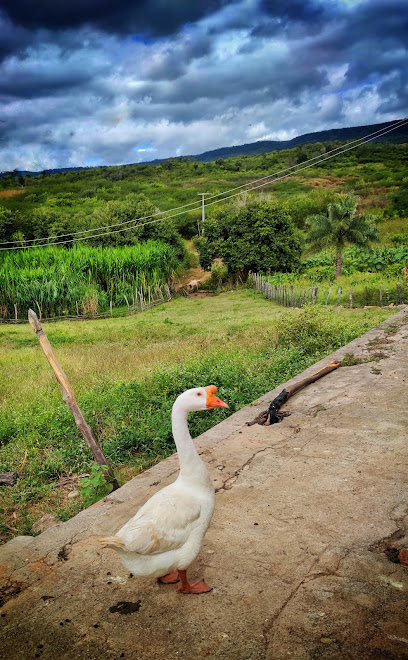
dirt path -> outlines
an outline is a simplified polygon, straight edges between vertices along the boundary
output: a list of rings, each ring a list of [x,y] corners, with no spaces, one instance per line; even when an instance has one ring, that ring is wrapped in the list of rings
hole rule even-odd
[[[211,273],[207,271],[204,271],[199,264],[190,268],[184,271],[181,276],[177,277],[175,283],[175,290],[178,291],[183,288],[187,289],[188,283],[193,280],[196,280],[202,283],[206,281],[211,277]],[[188,251],[192,254],[194,259],[198,261],[198,253],[191,240],[187,242],[187,247]]]

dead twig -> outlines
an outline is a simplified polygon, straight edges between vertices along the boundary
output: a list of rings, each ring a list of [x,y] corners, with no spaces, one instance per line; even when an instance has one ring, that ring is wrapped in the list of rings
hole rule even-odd
[[[288,415],[288,413],[282,413],[278,412],[282,405],[284,405],[290,397],[301,389],[321,378],[340,366],[340,362],[336,360],[332,360],[331,362],[314,374],[296,383],[281,391],[279,395],[270,403],[268,410],[262,412],[252,421],[245,424],[251,426],[255,424],[264,425],[268,426],[275,423],[278,423],[283,417]]]

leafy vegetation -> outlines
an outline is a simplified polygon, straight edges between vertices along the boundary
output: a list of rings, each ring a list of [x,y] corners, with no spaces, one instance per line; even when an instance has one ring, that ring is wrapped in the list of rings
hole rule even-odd
[[[170,159],[159,164],[139,164],[91,169],[30,177],[21,177],[23,188],[12,175],[1,180],[0,187],[14,189],[15,195],[0,198],[0,207],[11,212],[11,224],[0,230],[1,240],[10,240],[19,231],[25,240],[64,233],[74,232],[136,218],[191,203],[197,204],[195,210],[167,221],[145,226],[143,238],[163,238],[163,227],[174,236],[175,230],[185,238],[190,238],[197,233],[197,221],[201,213],[197,194],[204,190],[214,195],[259,178],[295,166],[319,155],[324,156],[343,143],[337,142],[318,142],[287,150],[206,162],[195,162],[187,158]],[[303,230],[307,215],[324,212],[334,193],[348,193],[353,190],[360,198],[360,207],[366,212],[373,212],[382,220],[408,216],[406,195],[407,145],[371,144],[363,145],[303,170],[288,178],[262,187],[260,191],[272,191],[278,203],[284,204],[297,226]],[[133,229],[101,238],[102,244],[122,244],[131,240]]]
[[[202,264],[212,272],[208,286],[217,289],[226,279],[229,271],[270,270],[271,282],[320,285],[318,301],[324,303],[336,274],[336,247],[299,259],[308,216],[325,214],[338,195],[359,195],[356,216],[373,214],[382,245],[375,249],[344,247],[342,276],[337,279],[326,308],[285,309],[277,307],[249,290],[235,290],[207,300],[180,298],[138,316],[78,324],[54,323],[46,332],[69,376],[80,404],[108,459],[126,480],[174,451],[170,426],[170,408],[179,391],[200,384],[215,383],[231,411],[191,416],[192,435],[198,434],[386,318],[390,311],[336,308],[337,286],[342,288],[340,303],[346,306],[351,285],[355,304],[379,304],[378,293],[382,286],[383,304],[395,302],[395,285],[408,258],[407,145],[366,144],[259,189],[264,191],[247,193],[243,203],[224,202],[206,207],[205,237],[198,242]],[[206,162],[175,158],[158,164],[141,164],[48,174],[34,178],[11,175],[0,180],[0,240],[39,241],[63,234],[67,245],[0,253],[0,313],[11,316],[15,302],[24,315],[28,307],[41,308],[43,316],[76,313],[77,301],[83,311],[106,310],[111,299],[116,306],[132,300],[136,289],[165,281],[185,257],[183,240],[195,237],[201,212],[197,193],[216,195],[332,151],[340,142],[304,144],[287,150]],[[3,537],[30,532],[32,523],[50,508],[63,521],[105,492],[103,480],[78,432],[29,326],[1,326],[0,331],[0,399],[4,407],[0,415],[0,470],[19,472],[18,484],[2,491]],[[193,203],[194,210],[157,222],[160,211]],[[68,500],[69,484],[60,487],[61,477],[79,489],[78,497]],[[91,227],[101,236],[78,242]],[[80,484],[79,474],[90,473]],[[212,261],[218,254],[225,263]]]
[[[324,246],[334,246],[336,254],[336,278],[341,275],[343,264],[343,252],[347,244],[352,244],[358,247],[368,247],[371,241],[378,240],[378,232],[372,217],[356,214],[358,199],[355,195],[339,195],[328,207],[327,215],[317,214],[308,217],[306,223],[310,230],[307,237],[307,241],[314,246],[320,248]]]
[[[89,476],[82,479],[81,484],[81,493],[86,507],[93,504],[110,493],[113,488],[112,484],[107,482],[106,478],[103,471],[108,469],[109,466],[93,464],[91,467]]]
[[[282,271],[293,270],[299,263],[301,241],[291,222],[287,211],[273,200],[253,200],[237,208],[230,206],[220,210],[205,224],[205,236],[199,238],[196,243],[203,269],[210,270],[213,262],[217,258],[221,259],[231,274],[241,273],[246,277],[249,271],[263,271],[267,270]]]
[[[30,307],[41,312],[42,316],[54,316],[88,314],[94,317],[97,313],[107,311],[111,300],[115,306],[125,305],[127,300],[134,301],[140,291],[145,294],[149,286],[159,286],[169,279],[179,264],[174,247],[161,241],[149,241],[126,247],[107,248],[78,245],[69,250],[53,247],[0,253],[0,314],[4,319],[14,316],[14,304],[16,304],[20,318],[27,318],[27,312]]]
[[[408,259],[408,244],[402,244],[397,247],[381,247],[370,250],[366,250],[355,247],[346,248],[343,253],[343,275],[350,275],[357,272],[376,273],[381,272],[386,277],[390,277],[399,278],[402,274],[403,268]],[[335,278],[335,255],[334,251],[324,250],[309,257],[302,262],[301,268],[301,272],[307,273],[310,278],[317,282],[326,279],[333,282]]]

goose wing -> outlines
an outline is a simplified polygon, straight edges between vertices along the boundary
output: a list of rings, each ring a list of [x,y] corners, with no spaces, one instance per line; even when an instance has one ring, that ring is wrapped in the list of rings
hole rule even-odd
[[[128,552],[134,552],[144,555],[162,553],[182,547],[187,540],[195,526],[200,516],[201,508],[199,502],[189,497],[182,497],[168,494],[164,497],[154,497],[145,504],[140,511],[119,530],[117,537],[122,549]]]

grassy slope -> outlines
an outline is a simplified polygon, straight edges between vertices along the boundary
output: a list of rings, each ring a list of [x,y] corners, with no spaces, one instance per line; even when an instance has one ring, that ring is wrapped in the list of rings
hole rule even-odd
[[[73,227],[80,229],[89,228],[89,216],[95,208],[102,206],[108,200],[123,200],[127,193],[144,193],[154,205],[162,210],[197,201],[197,194],[204,190],[214,194],[294,166],[298,159],[298,150],[293,149],[256,156],[231,158],[217,163],[198,163],[175,161],[169,165],[128,165],[101,169],[95,168],[78,172],[35,178],[28,182],[23,194],[10,197],[1,201],[2,205],[27,217],[21,228],[32,220],[32,211],[54,197],[70,195],[69,201],[58,203],[62,210],[68,213]],[[361,209],[365,211],[386,207],[390,201],[389,197],[401,184],[406,176],[407,145],[379,145],[372,143],[339,155],[318,165],[295,174],[288,179],[260,188],[258,192],[272,192],[280,202],[288,201],[290,205],[298,196],[315,195],[315,201],[325,201],[324,194],[354,190],[361,198]],[[312,158],[322,152],[322,145],[316,144],[303,148],[305,157]],[[190,214],[193,231],[200,209]],[[188,222],[183,215],[173,220],[178,225]],[[217,206],[208,207],[209,215]],[[327,149],[335,147],[333,142]]]
[[[212,382],[218,386],[220,394],[230,405],[230,414],[302,370],[316,360],[377,324],[390,314],[386,310],[307,309],[302,311],[278,308],[251,290],[236,290],[214,298],[200,299],[180,298],[136,316],[75,324],[63,322],[46,326],[46,331],[75,390],[84,414],[102,443],[109,460],[119,468],[124,480],[174,451],[169,420],[171,406],[178,393],[189,387]],[[30,326],[0,326],[0,395],[4,407],[0,423],[0,471],[17,470],[20,476],[15,487],[2,490],[2,506],[5,522],[1,530],[4,539],[16,533],[29,533],[32,523],[49,509],[64,520],[84,506],[82,499],[68,500],[67,495],[73,484],[61,487],[55,486],[61,476],[82,473],[90,469],[91,458],[64,404],[54,378]],[[191,415],[190,426],[193,437],[224,418],[226,412],[215,411],[211,416]]]

